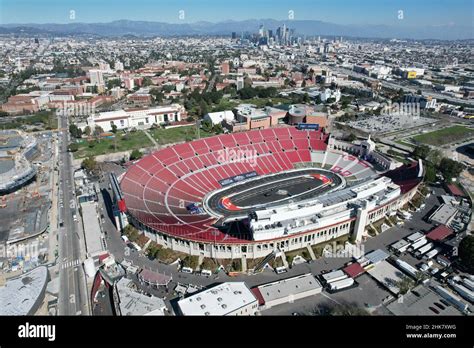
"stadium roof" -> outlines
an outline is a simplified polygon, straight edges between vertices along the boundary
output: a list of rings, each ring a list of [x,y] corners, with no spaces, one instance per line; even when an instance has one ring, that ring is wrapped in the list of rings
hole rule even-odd
[[[453,234],[453,230],[448,227],[444,225],[439,225],[428,233],[426,236],[429,239],[434,241],[437,240],[442,240],[449,236],[449,235]]]
[[[20,277],[8,280],[4,286],[0,288],[0,315],[33,315],[41,303],[45,291],[48,278],[48,269],[44,266],[39,266],[31,271],[20,276]]]

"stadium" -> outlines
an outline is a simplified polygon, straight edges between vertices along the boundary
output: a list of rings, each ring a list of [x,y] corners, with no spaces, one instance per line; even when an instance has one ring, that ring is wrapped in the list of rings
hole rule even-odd
[[[36,177],[36,168],[31,164],[31,160],[38,154],[38,145],[36,139],[22,132],[14,130],[5,130],[0,132],[0,195],[4,195],[16,191],[30,182]]]
[[[155,151],[133,164],[120,179],[119,209],[131,223],[143,231],[149,238],[168,248],[189,254],[219,259],[264,257],[276,250],[290,251],[325,242],[344,235],[349,235],[356,241],[362,240],[366,226],[401,208],[412,198],[423,178],[422,161],[402,165],[375,151],[375,144],[370,138],[357,144],[340,141],[320,129],[298,129],[302,127],[282,127],[220,135],[179,144]]]

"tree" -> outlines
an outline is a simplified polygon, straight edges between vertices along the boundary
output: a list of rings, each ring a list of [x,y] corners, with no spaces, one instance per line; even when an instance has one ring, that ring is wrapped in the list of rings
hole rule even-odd
[[[94,172],[97,167],[97,163],[94,157],[90,156],[88,157],[82,161],[81,166],[81,168],[89,172]]]
[[[69,131],[72,136],[76,138],[80,138],[82,137],[82,133],[81,129],[78,128],[75,124],[71,124],[69,127]]]
[[[219,124],[214,125],[213,130],[216,134],[220,134],[223,133],[223,129],[222,124],[219,123]]]
[[[429,146],[425,145],[419,145],[421,146],[416,146],[412,153],[412,156],[416,159],[426,159],[430,153],[430,149]]]
[[[193,256],[187,255],[182,261],[182,266],[191,268],[194,270],[198,267],[199,263],[199,257],[197,256]]]
[[[75,152],[79,150],[79,147],[77,143],[71,143],[68,147],[68,151],[71,152]]]
[[[421,283],[426,279],[428,278],[427,274],[424,273],[419,271],[415,273],[415,284],[417,285]]]
[[[430,164],[426,164],[428,165],[425,165],[425,179],[427,182],[431,182],[431,183],[436,181],[436,170],[434,166]]]
[[[133,161],[141,158],[144,155],[138,150],[136,149],[132,151],[130,155],[130,161]]]
[[[356,140],[357,138],[357,137],[354,133],[350,133],[348,137],[347,136],[347,141],[352,142]]]
[[[207,132],[211,132],[213,127],[211,121],[209,120],[203,120],[205,121],[201,122],[201,127],[203,131]]]
[[[151,79],[152,78],[146,77],[145,77],[142,82],[142,85],[145,87],[152,85],[153,85],[153,83]]]
[[[427,158],[433,165],[437,166],[440,164],[441,160],[443,157],[443,155],[441,151],[437,149],[434,149],[433,151],[432,149]]]
[[[407,276],[403,276],[400,281],[396,282],[396,286],[400,289],[400,292],[402,295],[407,293],[414,285],[414,284],[413,280],[409,277]]]
[[[241,271],[241,261],[238,259],[234,260],[233,259],[231,266],[233,271],[237,271],[237,272]]]
[[[113,125],[112,123],[111,128],[112,133],[114,133],[114,135],[117,131],[117,127],[114,123]]]
[[[459,245],[458,253],[461,264],[465,267],[468,272],[472,274],[474,273],[474,236],[470,235],[468,235],[462,239]]]
[[[254,88],[250,87],[244,87],[237,92],[240,98],[243,99],[251,99],[257,96],[257,92]]]
[[[156,88],[154,88],[150,90],[150,95],[152,95],[153,96],[156,103],[160,103],[162,102],[164,98],[164,94],[158,89]]]
[[[104,131],[101,126],[96,125],[94,129],[93,135],[95,136],[99,136],[100,134],[104,133]]]
[[[111,79],[107,81],[107,87],[109,90],[115,87],[119,87],[121,86],[121,82],[120,79]]]
[[[87,135],[88,136],[90,136],[92,132],[90,126],[86,126],[84,129],[83,133]]]
[[[199,105],[199,114],[202,116],[206,115],[208,112],[208,107],[205,101],[203,100],[202,100]]]
[[[150,243],[149,247],[148,247],[146,252],[147,252],[148,257],[153,258],[151,259],[157,258],[158,254],[160,249],[156,243]]]
[[[464,169],[466,167],[461,163],[456,161],[448,158],[442,158],[438,167],[439,170],[442,174],[445,180],[445,181],[450,182],[453,178],[457,178]]]
[[[127,237],[130,241],[135,242],[137,241],[140,235],[138,230],[136,228],[129,224],[124,228],[123,232]]]

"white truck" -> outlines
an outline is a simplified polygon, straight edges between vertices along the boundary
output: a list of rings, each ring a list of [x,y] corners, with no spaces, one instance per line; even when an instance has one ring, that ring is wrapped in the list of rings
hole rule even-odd
[[[335,281],[329,283],[329,289],[332,291],[342,290],[343,289],[352,286],[354,283],[354,279],[352,278],[347,278]]]

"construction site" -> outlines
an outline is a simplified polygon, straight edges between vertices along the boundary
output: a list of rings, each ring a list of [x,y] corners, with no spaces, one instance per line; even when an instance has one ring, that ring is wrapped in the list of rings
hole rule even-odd
[[[55,136],[52,132],[29,134],[17,131],[0,131],[0,222],[0,245],[2,249],[0,256],[0,270],[2,281],[32,269],[42,264],[54,262],[54,246],[57,242],[52,240],[48,233],[49,229],[52,197],[52,189],[55,184],[53,177],[56,170],[54,160],[54,149],[53,145]]]

